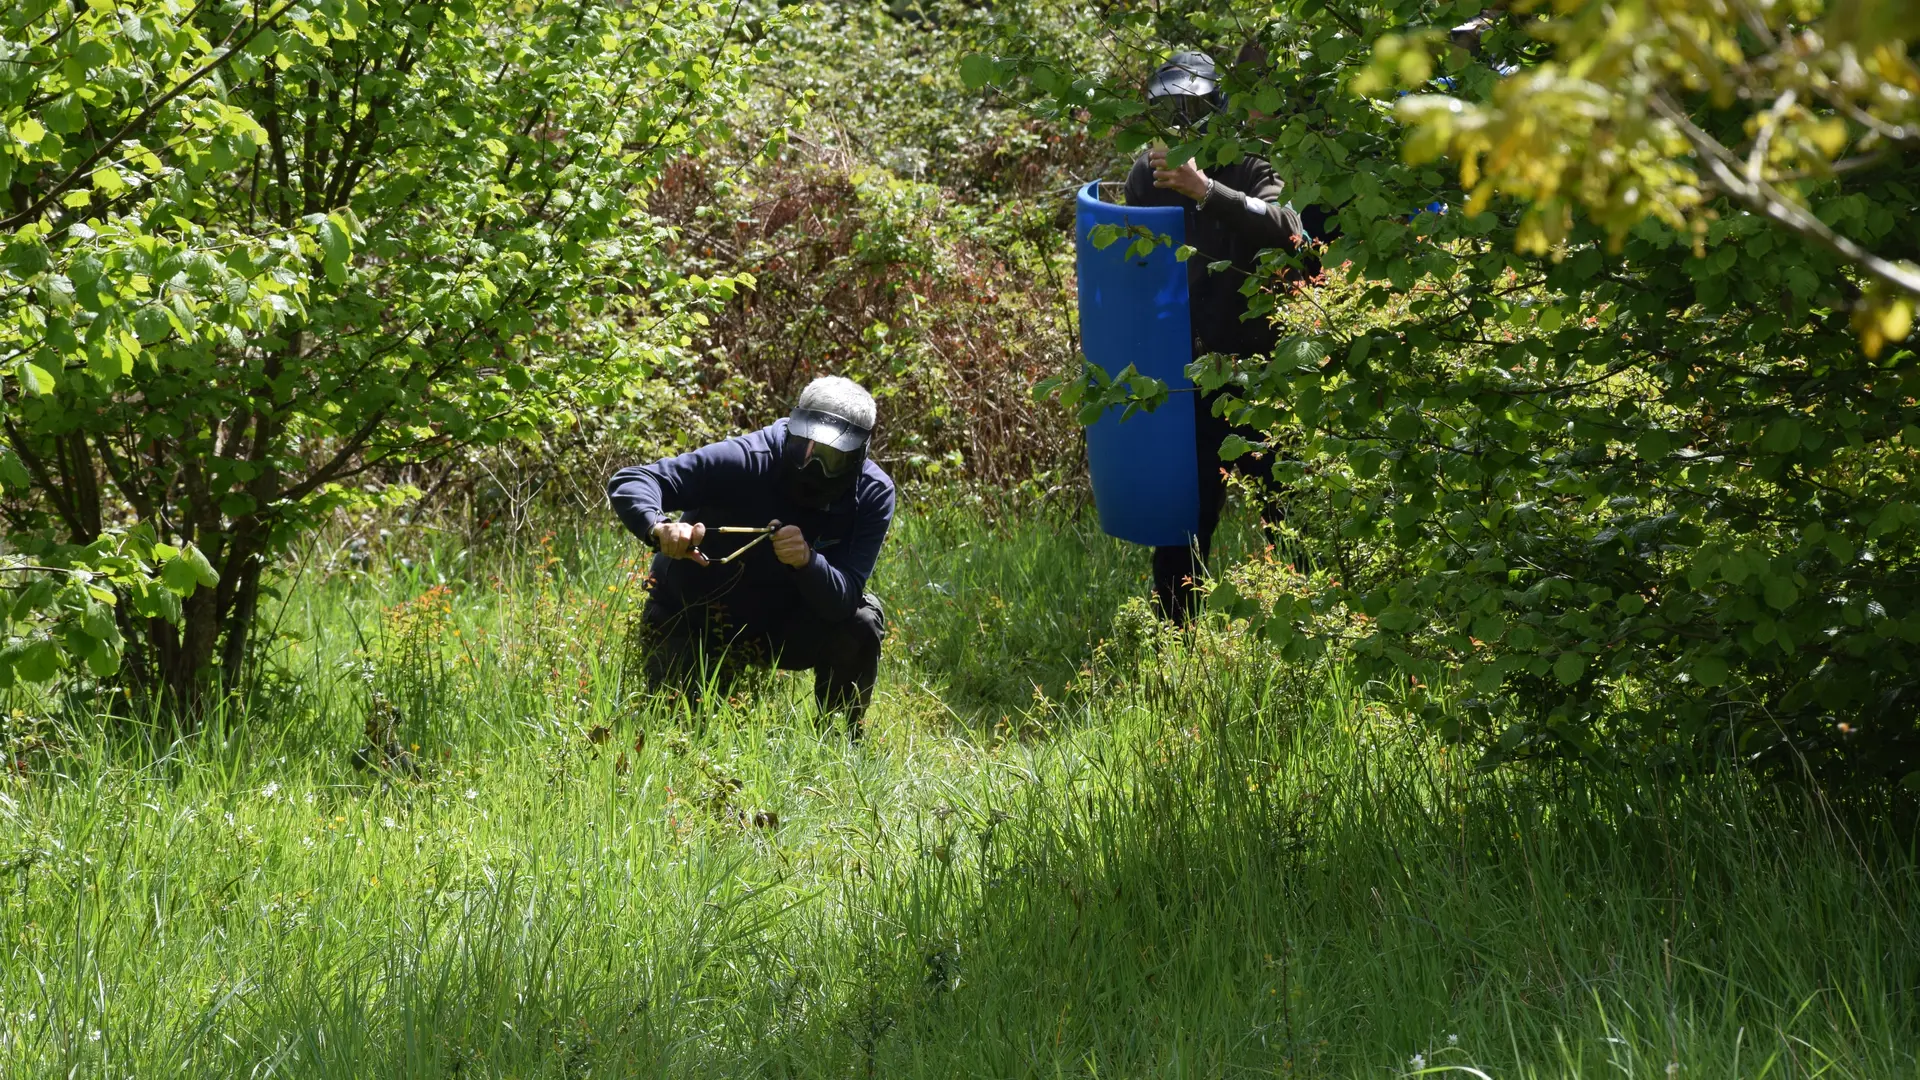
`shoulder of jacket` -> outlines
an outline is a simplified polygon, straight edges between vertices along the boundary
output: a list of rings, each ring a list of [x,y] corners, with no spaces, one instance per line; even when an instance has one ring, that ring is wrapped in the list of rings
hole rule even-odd
[[[869,458],[865,462],[862,469],[862,486],[869,489],[869,493],[893,498],[897,491],[897,486],[890,476],[880,465]]]
[[[734,437],[731,441],[739,445],[743,451],[750,456],[777,456],[783,441],[783,420],[763,428]]]

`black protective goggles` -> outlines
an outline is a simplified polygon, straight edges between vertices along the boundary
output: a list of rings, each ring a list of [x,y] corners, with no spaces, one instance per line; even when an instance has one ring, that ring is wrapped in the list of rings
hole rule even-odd
[[[1214,102],[1209,98],[1183,94],[1164,94],[1150,99],[1148,103],[1149,112],[1158,125],[1168,130],[1181,131],[1199,127],[1216,111]]]
[[[827,477],[836,478],[848,470],[858,456],[857,452],[844,451],[820,442],[809,440],[808,461],[819,461]]]

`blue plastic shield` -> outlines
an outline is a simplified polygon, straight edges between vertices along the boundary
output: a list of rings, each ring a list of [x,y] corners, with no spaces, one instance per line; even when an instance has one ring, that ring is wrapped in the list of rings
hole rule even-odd
[[[1086,358],[1113,375],[1131,364],[1141,373],[1164,381],[1175,391],[1192,389],[1184,371],[1192,356],[1187,267],[1173,257],[1175,249],[1184,243],[1184,213],[1179,207],[1131,207],[1099,201],[1097,181],[1082,188],[1077,199],[1077,263],[1081,338]],[[1175,393],[1163,407],[1121,420],[1121,407],[1110,408],[1086,430],[1092,488],[1102,530],[1116,538],[1151,546],[1189,545],[1198,531],[1199,503],[1194,405],[1189,393]],[[1132,237],[1124,237],[1102,250],[1092,244],[1089,232],[1100,224],[1141,227],[1172,238],[1172,245],[1157,244],[1147,256],[1128,258]]]

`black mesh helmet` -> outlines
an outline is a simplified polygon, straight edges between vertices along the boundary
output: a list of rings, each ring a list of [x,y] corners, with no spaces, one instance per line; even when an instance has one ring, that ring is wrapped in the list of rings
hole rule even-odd
[[[1211,116],[1225,107],[1225,96],[1221,90],[1216,64],[1209,55],[1196,51],[1183,51],[1174,54],[1154,72],[1147,82],[1146,95],[1150,112],[1162,126],[1176,130],[1200,127]]]

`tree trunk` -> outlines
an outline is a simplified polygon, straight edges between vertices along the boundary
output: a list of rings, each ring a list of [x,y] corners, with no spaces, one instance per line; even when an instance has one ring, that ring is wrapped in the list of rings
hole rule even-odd
[[[240,690],[250,658],[265,560],[259,557],[270,528],[255,515],[238,520],[224,536],[203,537],[203,550],[225,548],[228,557],[216,561],[222,579],[216,587],[198,589],[182,602],[182,622],[178,627],[160,618],[144,620],[137,634],[131,632],[124,671],[131,689],[178,733],[194,731],[218,702]]]
[[[145,664],[129,665],[129,674],[143,684],[137,687],[176,732],[184,733],[196,729],[212,701],[213,675],[211,662],[223,630],[214,590],[201,589],[183,601],[183,623],[177,627],[163,619],[148,619],[148,653]]]
[[[265,559],[253,556],[234,561],[240,564],[231,570],[233,585],[232,597],[223,620],[221,662],[221,686],[226,693],[233,693],[240,689],[250,659],[257,616],[260,583],[265,567]]]

